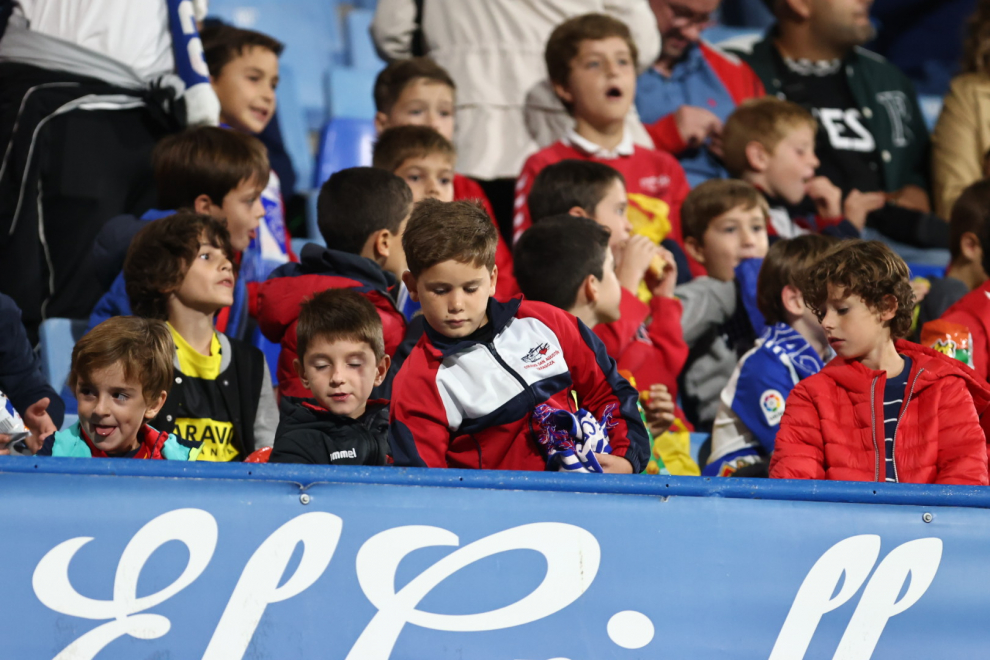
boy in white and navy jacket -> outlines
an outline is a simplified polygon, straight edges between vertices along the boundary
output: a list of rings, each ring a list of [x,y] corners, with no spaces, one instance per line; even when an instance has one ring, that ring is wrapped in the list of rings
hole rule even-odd
[[[411,297],[421,303],[427,329],[394,380],[389,439],[396,466],[545,470],[548,462],[540,443],[534,409],[541,404],[572,411],[577,404],[600,420],[613,408],[615,425],[608,434],[612,453],[596,455],[604,472],[642,472],[649,457],[648,437],[637,408],[637,392],[622,378],[597,337],[575,317],[547,304],[514,299],[502,304],[493,298],[498,272],[494,264],[497,233],[484,211],[473,203],[425,200],[416,207],[402,238],[409,270],[403,276]]]

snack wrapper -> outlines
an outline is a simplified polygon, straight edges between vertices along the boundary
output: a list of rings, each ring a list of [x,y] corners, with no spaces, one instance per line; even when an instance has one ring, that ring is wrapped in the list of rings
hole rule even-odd
[[[926,322],[922,328],[920,341],[922,345],[933,349],[951,358],[958,360],[967,366],[972,367],[972,341],[971,334],[967,326],[940,319]]]

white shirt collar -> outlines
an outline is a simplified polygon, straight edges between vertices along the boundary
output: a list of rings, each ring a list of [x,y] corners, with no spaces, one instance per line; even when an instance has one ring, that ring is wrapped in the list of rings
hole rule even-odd
[[[625,156],[631,156],[634,152],[634,142],[629,131],[624,131],[623,137],[620,143],[612,150],[606,149],[579,135],[573,127],[570,127],[565,137],[565,141],[591,156],[607,159],[613,159]]]

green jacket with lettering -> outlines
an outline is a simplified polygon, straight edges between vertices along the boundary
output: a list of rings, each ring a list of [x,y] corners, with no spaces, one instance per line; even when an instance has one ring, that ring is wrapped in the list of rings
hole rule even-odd
[[[886,191],[892,192],[912,183],[929,192],[930,137],[912,83],[899,69],[881,56],[857,46],[850,52],[845,61],[846,78],[853,96],[859,106],[865,127],[873,135],[882,170],[882,183]],[[769,30],[766,37],[754,45],[750,53],[738,53],[755,71],[762,81],[768,93],[786,99],[781,82],[782,59],[773,42],[777,28]]]

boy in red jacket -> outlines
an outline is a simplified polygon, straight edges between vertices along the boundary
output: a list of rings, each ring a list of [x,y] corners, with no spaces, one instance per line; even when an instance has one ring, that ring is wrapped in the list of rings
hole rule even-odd
[[[526,201],[537,175],[547,166],[565,159],[580,159],[606,163],[622,173],[625,179],[629,204],[629,215],[635,233],[649,236],[655,244],[668,237],[681,244],[680,206],[690,189],[683,169],[674,157],[665,152],[642,148],[633,144],[632,136],[624,131],[625,119],[633,103],[636,89],[635,66],[637,51],[627,26],[614,18],[600,14],[587,14],[567,20],[552,31],[545,50],[545,61],[554,90],[574,119],[574,125],[565,138],[534,154],[527,160],[517,181],[513,237],[515,242],[531,223]],[[704,269],[692,263],[695,274],[704,274]]]
[[[396,466],[545,470],[549,464],[536,431],[539,424],[533,412],[544,403],[555,409],[573,410],[572,393],[582,408],[601,421],[611,416],[614,425],[608,435],[611,452],[595,454],[604,472],[641,472],[645,467],[649,450],[646,430],[639,415],[636,393],[619,374],[600,341],[581,321],[549,304],[514,299],[504,304],[490,297],[499,276],[494,261],[498,232],[481,207],[469,202],[442,202],[428,198],[416,206],[403,237],[408,269],[402,277],[413,299],[421,303],[426,330],[394,379],[389,438]]]
[[[990,389],[962,364],[937,352],[903,340],[909,330],[914,302],[906,264],[880,241],[847,241],[834,246],[808,273],[803,288],[808,306],[816,313],[837,356],[818,373],[800,382],[790,393],[770,464],[770,477],[842,480],[987,485],[987,441],[980,420],[990,405]]]

